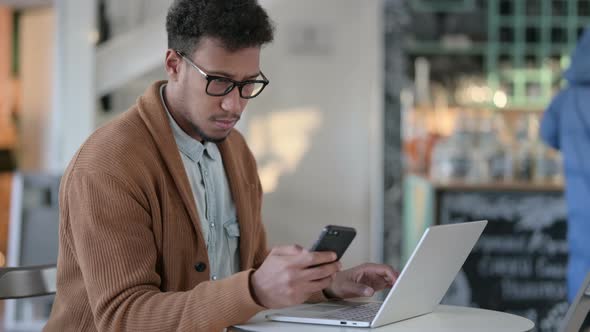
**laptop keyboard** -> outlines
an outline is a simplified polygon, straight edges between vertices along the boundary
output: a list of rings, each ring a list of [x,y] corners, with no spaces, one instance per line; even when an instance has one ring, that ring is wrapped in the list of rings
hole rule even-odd
[[[374,318],[382,304],[382,303],[375,302],[373,303],[366,303],[342,309],[330,314],[324,316],[325,318],[345,320],[354,321],[370,322]]]

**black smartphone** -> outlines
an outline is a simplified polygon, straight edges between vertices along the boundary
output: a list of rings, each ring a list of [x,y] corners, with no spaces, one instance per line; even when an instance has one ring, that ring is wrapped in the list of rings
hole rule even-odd
[[[331,251],[337,253],[337,260],[341,260],[340,259],[355,237],[357,232],[354,228],[334,225],[326,225],[323,229],[318,239],[311,248],[311,251]]]

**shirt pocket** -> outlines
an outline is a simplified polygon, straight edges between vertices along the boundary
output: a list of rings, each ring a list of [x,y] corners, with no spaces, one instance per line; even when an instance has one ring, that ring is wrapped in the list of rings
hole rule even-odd
[[[240,231],[239,224],[235,216],[224,223],[225,236],[227,241],[228,247],[229,252],[232,257],[239,257],[237,250],[239,245]]]

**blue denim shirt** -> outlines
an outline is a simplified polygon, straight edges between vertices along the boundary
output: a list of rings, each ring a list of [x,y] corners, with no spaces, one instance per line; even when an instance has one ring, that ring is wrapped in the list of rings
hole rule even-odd
[[[200,221],[202,233],[206,241],[212,280],[218,280],[229,276],[239,271],[240,267],[239,250],[239,242],[240,230],[236,215],[236,211],[225,172],[221,155],[216,144],[211,142],[202,143],[186,134],[172,117],[165,102],[164,95],[165,83],[160,89],[161,99],[168,116],[175,140],[180,152],[181,158],[192,190]]]

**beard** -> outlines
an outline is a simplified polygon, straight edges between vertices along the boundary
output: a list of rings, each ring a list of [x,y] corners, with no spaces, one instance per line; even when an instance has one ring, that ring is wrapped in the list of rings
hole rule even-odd
[[[207,142],[218,143],[219,143],[225,140],[229,134],[229,133],[223,137],[219,138],[220,137],[212,137],[206,134],[198,125],[192,124],[191,124],[193,131],[197,133],[197,135],[203,139],[203,143]]]
[[[201,127],[194,123],[190,122],[189,123],[193,130],[199,137],[203,139],[203,143],[206,142],[219,143],[224,141],[227,137],[231,131],[230,129],[227,134],[226,134],[222,137],[214,137],[207,135]],[[236,120],[236,122],[239,121],[239,116]]]

